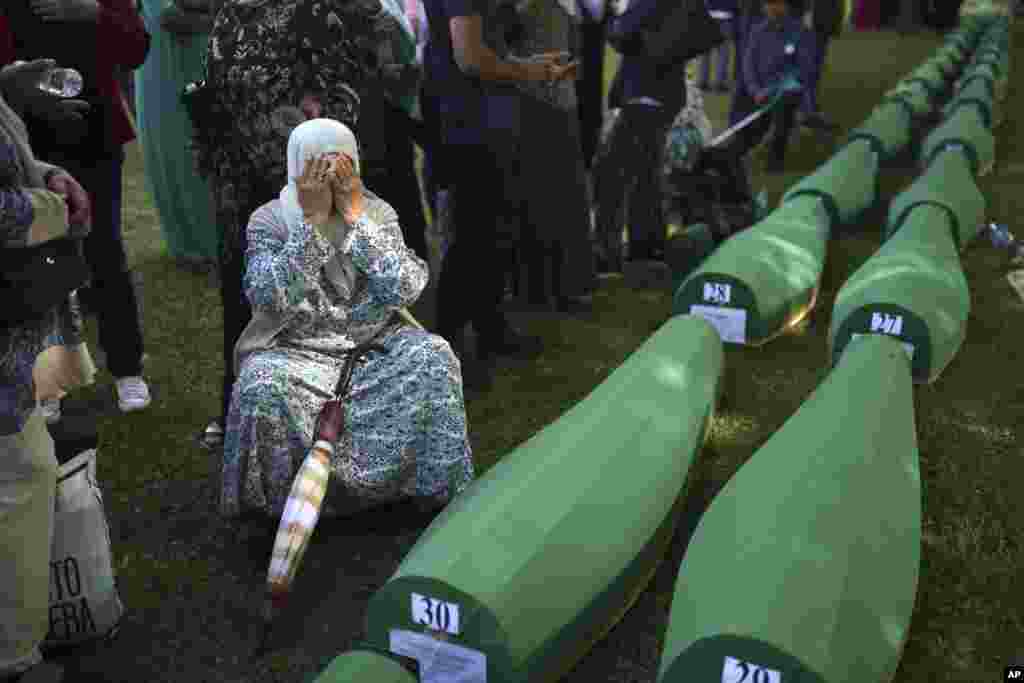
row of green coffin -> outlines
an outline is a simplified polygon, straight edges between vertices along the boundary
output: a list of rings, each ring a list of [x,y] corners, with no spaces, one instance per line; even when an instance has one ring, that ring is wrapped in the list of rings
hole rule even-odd
[[[876,202],[879,160],[893,157],[910,142],[913,108],[897,97],[882,102],[862,125],[851,133],[850,142],[817,171],[803,179],[786,194],[780,207],[759,223],[722,244],[676,289],[673,312],[703,315],[715,324],[727,343],[755,345],[763,344],[812,307],[823,268],[827,242],[833,225],[852,222]],[[974,174],[989,169],[994,161],[994,138],[985,125],[983,109],[965,102],[922,144],[922,160],[926,165],[943,149],[954,145],[963,148],[970,159]],[[930,97],[923,98],[930,109]]]
[[[605,634],[645,586],[671,538],[688,471],[704,442],[719,390],[724,354],[718,335],[704,320],[691,316],[672,317],[584,400],[496,464],[444,510],[409,552],[394,575],[368,602],[366,642],[372,647],[419,658],[421,669],[434,667],[422,680],[443,680],[440,667],[484,667],[487,683],[556,681]],[[316,680],[320,683],[415,680],[382,655],[364,652],[340,655]]]
[[[985,202],[973,179],[966,157],[952,148],[940,155],[914,185],[896,199],[890,209],[887,232],[891,235],[875,255],[868,259],[847,281],[837,294],[828,338],[833,359],[838,360],[852,340],[866,334],[887,334],[900,339],[911,361],[913,378],[918,382],[933,382],[955,356],[965,337],[971,299],[958,252],[958,245],[966,245],[977,233],[984,216]]]
[[[658,683],[886,683],[893,679],[908,633],[918,583],[921,525],[921,491],[910,366],[899,341],[871,333],[851,343],[829,375],[796,412],[730,479],[703,515],[684,556],[674,592]]]
[[[713,321],[726,343],[758,345],[768,341],[813,307],[825,260],[826,249],[832,226],[854,220],[877,201],[879,156],[870,140],[853,140],[827,162],[789,191],[778,208],[752,227],[735,235],[721,245],[684,281],[674,295],[673,313],[701,315]]]

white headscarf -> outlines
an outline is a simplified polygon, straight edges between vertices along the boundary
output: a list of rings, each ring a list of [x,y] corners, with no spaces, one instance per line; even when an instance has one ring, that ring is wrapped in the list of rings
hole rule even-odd
[[[286,223],[290,231],[298,230],[304,217],[297,195],[297,181],[302,175],[308,160],[330,153],[342,153],[352,159],[356,174],[360,174],[358,143],[354,134],[347,126],[333,119],[320,118],[303,122],[291,132],[287,149],[288,183],[281,191],[279,195]],[[354,264],[340,252],[324,266],[324,271],[343,297],[348,300],[352,293],[356,275]],[[349,229],[338,212],[334,212],[320,231],[336,248],[340,248]]]

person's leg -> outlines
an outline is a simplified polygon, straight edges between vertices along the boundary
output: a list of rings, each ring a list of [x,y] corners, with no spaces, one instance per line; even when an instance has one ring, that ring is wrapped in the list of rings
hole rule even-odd
[[[604,86],[605,24],[585,21],[582,25],[582,55],[583,77],[575,82],[579,101],[578,109],[581,128],[581,142],[585,167],[591,169],[599,142],[604,111]]]
[[[780,170],[784,162],[786,149],[790,139],[795,122],[796,113],[800,103],[799,97],[785,97],[775,112],[773,118],[773,132],[770,151],[769,162],[769,167],[775,167],[775,170]]]
[[[622,108],[610,132],[607,151],[595,169],[595,184],[594,191],[597,201],[595,224],[597,247],[605,262],[602,266],[611,272],[622,272],[622,234],[624,225],[626,200],[630,188],[636,181],[635,173],[637,152],[636,127],[642,123],[637,120],[637,106],[629,105]]]
[[[122,169],[124,152],[121,148],[113,158],[72,162],[69,170],[81,183],[90,196],[92,207],[92,228],[84,243],[84,255],[92,274],[89,304],[98,317],[99,343],[106,355],[106,367],[115,378],[140,376],[142,372],[143,338],[136,290],[123,245],[121,220],[122,212]]]
[[[0,436],[0,546],[4,549],[0,569],[0,579],[4,587],[0,594],[0,678],[21,673],[42,661],[39,648],[48,630],[50,558],[54,526],[54,500],[58,465],[54,452],[54,446],[41,414],[37,409],[31,416],[21,432],[7,436]]]
[[[405,244],[424,260],[430,261],[426,243],[426,221],[423,209],[419,183],[416,177],[414,165],[414,149],[412,141],[396,133],[387,146],[389,157],[378,172],[366,174],[364,180],[367,187],[395,209],[397,213]]]
[[[711,61],[719,49],[714,48],[700,56],[698,87],[703,90],[710,89]]]
[[[483,145],[448,145],[443,150],[450,186],[455,195],[454,218],[456,237],[444,260],[438,288],[438,332],[457,348],[462,327],[471,320],[479,336],[494,334],[505,321],[498,308],[502,298],[505,270],[500,262],[502,258],[495,241],[499,213],[503,198],[504,172],[488,148]]]
[[[636,186],[629,199],[629,260],[659,260],[663,258],[666,236],[666,225],[663,211],[661,175],[664,159],[665,137],[676,112],[665,111],[663,107],[639,107],[636,115],[638,120],[635,165]]]
[[[732,33],[731,24],[732,20],[722,20],[721,25],[722,33],[727,39],[724,43],[717,48],[717,59],[715,84],[718,90],[724,90],[727,83],[730,64],[731,43],[728,39]]]

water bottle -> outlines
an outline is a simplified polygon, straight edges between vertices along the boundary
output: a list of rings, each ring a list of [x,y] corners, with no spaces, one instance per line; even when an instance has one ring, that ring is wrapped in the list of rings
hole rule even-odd
[[[76,69],[55,67],[44,72],[38,84],[38,88],[43,91],[64,98],[72,98],[77,96],[81,93],[83,86],[83,78]],[[24,60],[14,61],[13,66],[17,66],[26,63]]]

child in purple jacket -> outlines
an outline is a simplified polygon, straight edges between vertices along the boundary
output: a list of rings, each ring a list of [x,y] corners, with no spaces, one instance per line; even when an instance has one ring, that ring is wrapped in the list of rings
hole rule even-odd
[[[791,77],[803,84],[815,65],[815,39],[792,12],[792,0],[763,0],[765,19],[752,29],[744,47],[742,77],[737,86],[729,123],[734,124],[771,100],[782,82]],[[788,142],[803,95],[800,91],[786,93],[773,112],[758,119],[737,134],[737,144],[745,151],[759,144],[770,128],[774,128],[767,168],[769,172],[781,172]]]

